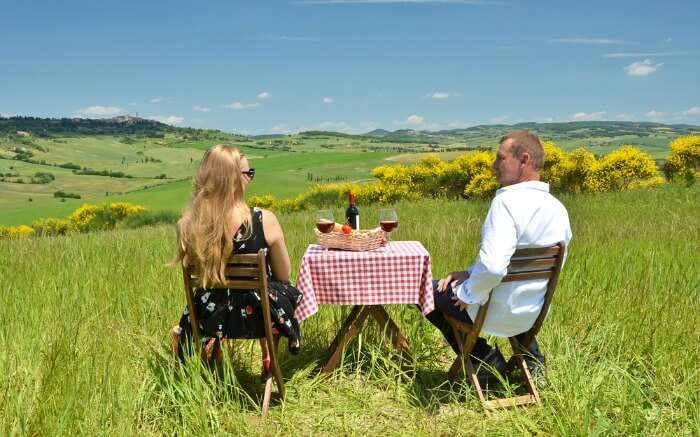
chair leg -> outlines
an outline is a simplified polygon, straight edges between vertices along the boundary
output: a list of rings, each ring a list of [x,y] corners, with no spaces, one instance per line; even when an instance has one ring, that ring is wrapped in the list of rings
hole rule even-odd
[[[280,336],[275,336],[273,341],[274,359],[272,360],[273,372],[276,382],[279,394],[282,399],[285,395],[285,390],[284,383],[281,371],[277,357],[279,356],[278,351]]]
[[[268,414],[272,388],[272,378],[268,378],[265,383],[265,387],[263,399],[262,404],[262,410],[261,415],[264,419]]]

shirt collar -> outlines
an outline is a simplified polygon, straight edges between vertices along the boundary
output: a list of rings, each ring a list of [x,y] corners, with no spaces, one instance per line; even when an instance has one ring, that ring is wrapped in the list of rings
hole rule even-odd
[[[546,192],[549,192],[549,184],[541,181],[528,181],[519,183],[500,188],[496,192],[497,195],[503,192],[511,190],[526,189],[533,189]]]

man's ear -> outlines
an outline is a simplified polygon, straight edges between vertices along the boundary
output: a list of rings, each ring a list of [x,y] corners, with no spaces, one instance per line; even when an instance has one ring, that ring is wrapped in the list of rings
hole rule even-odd
[[[521,157],[520,160],[522,165],[526,165],[531,161],[531,157],[528,152],[524,152]]]

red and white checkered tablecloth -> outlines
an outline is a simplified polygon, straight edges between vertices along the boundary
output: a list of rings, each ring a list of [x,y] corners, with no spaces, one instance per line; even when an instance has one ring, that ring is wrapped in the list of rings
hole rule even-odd
[[[296,286],[303,294],[303,298],[295,312],[297,320],[302,321],[317,312],[319,304],[373,305],[390,304],[419,304],[424,315],[434,310],[430,255],[419,241],[395,241],[375,250],[358,252],[337,250],[328,250],[316,244],[309,245],[301,263]]]

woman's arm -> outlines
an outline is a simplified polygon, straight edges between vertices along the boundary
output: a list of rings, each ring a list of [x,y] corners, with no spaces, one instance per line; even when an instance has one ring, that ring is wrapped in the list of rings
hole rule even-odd
[[[270,252],[270,265],[273,277],[280,281],[289,281],[291,266],[289,255],[286,246],[282,229],[275,215],[271,212],[267,210],[263,210],[263,227],[265,236]]]

